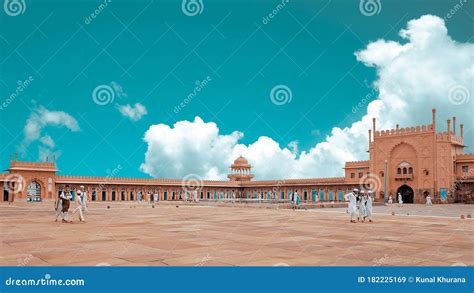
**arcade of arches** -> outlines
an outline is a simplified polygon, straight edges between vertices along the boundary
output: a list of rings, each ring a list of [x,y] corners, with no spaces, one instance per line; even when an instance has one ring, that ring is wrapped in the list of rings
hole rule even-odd
[[[251,164],[243,156],[238,157],[231,166],[229,180],[213,181],[188,182],[180,179],[149,179],[81,176],[65,176],[57,174],[58,170],[55,162],[27,162],[12,159],[6,173],[0,173],[0,181],[4,186],[3,201],[25,200],[32,202],[43,200],[54,200],[67,183],[73,191],[81,185],[85,185],[92,201],[127,201],[136,200],[139,195],[151,193],[158,195],[158,200],[181,200],[192,197],[191,193],[196,190],[201,200],[235,200],[284,201],[291,199],[294,192],[298,191],[303,202],[333,202],[344,201],[344,194],[355,188],[371,189],[376,195],[376,201],[382,201],[390,194],[394,197],[400,192],[405,203],[422,203],[427,195],[431,195],[435,203],[462,202],[472,202],[474,190],[474,154],[464,154],[463,125],[456,127],[456,118],[448,120],[444,131],[437,131],[436,112],[433,108],[431,124],[402,128],[397,125],[394,129],[378,130],[374,118],[372,129],[368,130],[368,141],[369,159],[365,161],[346,162],[343,177],[329,178],[271,180],[254,180]]]

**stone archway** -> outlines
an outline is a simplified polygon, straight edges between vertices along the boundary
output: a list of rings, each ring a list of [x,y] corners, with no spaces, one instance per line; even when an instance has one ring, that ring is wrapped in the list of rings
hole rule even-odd
[[[414,203],[414,193],[413,189],[409,186],[405,184],[401,186],[400,186],[397,191],[397,201],[398,199],[398,194],[399,192],[402,196],[403,203]]]

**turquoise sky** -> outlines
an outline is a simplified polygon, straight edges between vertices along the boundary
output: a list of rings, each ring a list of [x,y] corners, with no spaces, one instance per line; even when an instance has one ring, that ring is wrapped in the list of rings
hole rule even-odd
[[[295,140],[299,140],[299,148],[304,150],[323,140],[333,126],[345,127],[361,118],[365,112],[352,113],[352,108],[372,90],[368,86],[376,79],[375,70],[356,61],[354,52],[364,48],[368,42],[381,38],[399,41],[398,31],[406,26],[407,21],[425,14],[432,14],[444,17],[459,1],[381,0],[381,12],[372,16],[364,16],[359,9],[359,1],[290,1],[268,22],[263,20],[281,1],[258,0],[244,1],[203,0],[202,14],[188,16],[183,13],[181,1],[112,1],[93,19],[86,20],[104,1],[26,1],[23,15],[13,16],[0,11],[0,80],[1,100],[5,101],[15,91],[18,81],[32,77],[33,81],[5,108],[0,111],[0,165],[4,170],[8,165],[9,155],[18,151],[23,139],[23,128],[32,110],[40,104],[50,110],[65,111],[76,118],[81,129],[78,133],[62,128],[49,127],[47,131],[61,152],[57,163],[63,174],[105,175],[118,164],[124,167],[121,176],[148,177],[138,170],[147,148],[142,138],[149,125],[161,123],[171,124],[199,116],[205,121],[217,122],[221,132],[227,134],[238,129],[246,134],[241,143],[250,143],[263,135],[270,136],[283,146]],[[473,0],[447,22],[450,37],[460,42],[473,41]],[[99,107],[92,99],[92,92],[98,85],[109,85],[113,82],[122,87],[124,95],[115,94],[114,103]],[[115,104],[134,104],[139,102],[146,106],[148,114],[138,121],[130,121],[117,111]],[[282,106],[275,106],[268,97],[272,88],[282,83],[292,90],[292,102]],[[212,81],[178,114],[174,110],[193,90],[197,80],[202,81],[208,77]],[[19,156],[24,160],[38,160],[38,142],[34,142]],[[296,124],[304,113],[306,117]]]

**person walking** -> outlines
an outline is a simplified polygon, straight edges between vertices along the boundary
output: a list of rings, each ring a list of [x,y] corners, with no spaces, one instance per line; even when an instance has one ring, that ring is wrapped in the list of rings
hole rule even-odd
[[[393,197],[391,193],[389,196],[388,203],[390,206],[391,207],[393,203]]]
[[[60,196],[61,200],[61,204],[62,208],[61,212],[62,218],[62,222],[65,223],[70,223],[70,221],[68,219],[68,214],[70,206],[70,202],[72,198],[72,196],[69,185],[65,185],[64,191],[62,191]]]
[[[370,223],[371,221],[372,223],[372,218],[373,204],[373,200],[374,200],[373,196],[373,192],[369,192],[367,197],[366,200],[366,215],[368,218]]]
[[[77,212],[79,220],[81,223],[85,223],[85,220],[83,214],[83,210],[85,207],[85,201],[86,194],[84,190],[84,186],[81,185],[79,189],[76,192],[76,196],[74,200],[76,203],[76,207],[73,212],[72,215],[74,216]]]
[[[359,206],[359,220],[362,222],[364,222],[366,217],[366,193],[363,189],[361,192]]]
[[[56,201],[55,208],[56,213],[55,220],[57,222],[59,217],[62,216],[62,202],[61,193],[58,193],[58,196]]]
[[[300,197],[298,191],[299,190],[295,190],[293,197],[294,202],[293,206],[293,210],[294,209],[298,208],[296,207],[299,206],[300,202]]]
[[[198,201],[198,193],[197,189],[194,189],[193,192],[193,202],[197,203]]]
[[[357,203],[356,193],[357,195],[358,189],[356,188],[355,187],[352,191],[345,195],[345,198],[348,203],[348,212],[350,215],[350,222],[352,223],[356,223],[355,217],[356,218],[357,205],[356,201]]]
[[[426,197],[426,203],[424,203],[428,206],[431,206],[432,204],[431,196],[428,194]]]
[[[398,193],[398,205],[399,207],[403,207],[403,201],[401,193]]]

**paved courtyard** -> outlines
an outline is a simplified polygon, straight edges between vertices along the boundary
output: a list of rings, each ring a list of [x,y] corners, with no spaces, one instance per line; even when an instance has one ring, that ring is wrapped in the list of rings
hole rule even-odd
[[[73,224],[54,222],[53,202],[33,203],[0,204],[0,265],[21,266],[75,265],[86,266],[106,265],[129,266],[280,266],[284,265],[339,266],[360,265],[369,266],[386,265],[444,266],[459,265],[474,265],[473,245],[474,241],[474,222],[471,218],[461,219],[459,214],[472,215],[473,205],[439,205],[428,207],[421,205],[407,205],[401,209],[392,208],[396,215],[387,207],[375,207],[375,222],[350,224],[344,208],[328,208],[304,210],[240,207],[227,206],[223,207],[202,205],[196,206],[161,203],[153,208],[147,204],[140,205],[128,203],[90,203],[90,210],[86,215],[87,224],[79,224],[76,218]]]

